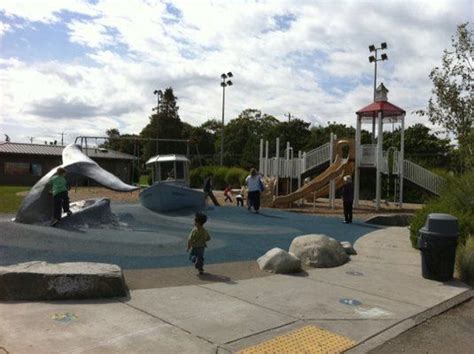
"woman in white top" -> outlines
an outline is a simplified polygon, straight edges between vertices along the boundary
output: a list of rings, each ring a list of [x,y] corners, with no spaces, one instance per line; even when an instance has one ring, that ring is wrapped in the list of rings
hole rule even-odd
[[[260,175],[258,175],[255,168],[251,168],[249,177],[247,176],[245,181],[247,185],[248,189],[248,210],[250,210],[252,206],[257,213],[260,207],[260,194],[262,190],[263,183],[262,183]]]

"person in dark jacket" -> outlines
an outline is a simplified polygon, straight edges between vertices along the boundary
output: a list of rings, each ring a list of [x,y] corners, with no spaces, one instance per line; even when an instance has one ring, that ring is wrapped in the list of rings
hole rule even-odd
[[[352,223],[353,209],[354,190],[353,188],[352,179],[350,175],[348,175],[343,177],[345,183],[342,189],[342,196],[343,202],[344,216],[345,220],[344,223]]]
[[[215,196],[212,191],[212,188],[213,174],[211,173],[205,178],[203,190],[206,195],[206,199],[208,197],[211,199],[215,206],[220,206]]]

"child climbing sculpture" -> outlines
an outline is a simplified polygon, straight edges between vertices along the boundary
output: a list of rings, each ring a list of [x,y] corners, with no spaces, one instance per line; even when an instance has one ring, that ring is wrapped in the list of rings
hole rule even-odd
[[[51,193],[53,196],[53,220],[50,226],[56,226],[59,222],[61,220],[62,210],[67,213],[69,217],[72,213],[69,207],[69,198],[68,193],[67,182],[65,177],[66,173],[66,169],[59,167],[55,175],[50,179],[49,183],[51,187]]]

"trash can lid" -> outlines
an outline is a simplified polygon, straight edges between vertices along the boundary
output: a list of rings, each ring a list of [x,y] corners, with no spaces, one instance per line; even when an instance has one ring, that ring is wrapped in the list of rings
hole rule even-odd
[[[458,219],[452,215],[439,213],[432,213],[428,215],[424,229],[429,232],[438,234],[444,236],[458,236],[459,231],[458,224]]]

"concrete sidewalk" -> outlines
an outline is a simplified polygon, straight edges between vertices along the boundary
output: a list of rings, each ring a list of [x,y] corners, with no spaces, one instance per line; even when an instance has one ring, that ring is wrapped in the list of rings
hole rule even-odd
[[[312,269],[298,275],[274,275],[257,278],[238,280],[229,277],[219,282],[202,282],[192,285],[139,289],[130,291],[130,298],[104,301],[93,301],[30,303],[24,302],[0,303],[0,354],[4,350],[10,353],[131,353],[223,353],[239,351],[299,328],[310,325],[322,328],[358,343],[350,352],[365,352],[378,346],[381,339],[387,340],[439,309],[473,297],[470,288],[457,280],[443,283],[427,280],[421,277],[419,253],[411,248],[407,228],[388,228],[373,232],[359,239],[355,245],[358,255],[351,257],[351,261],[343,266],[329,269]]]

